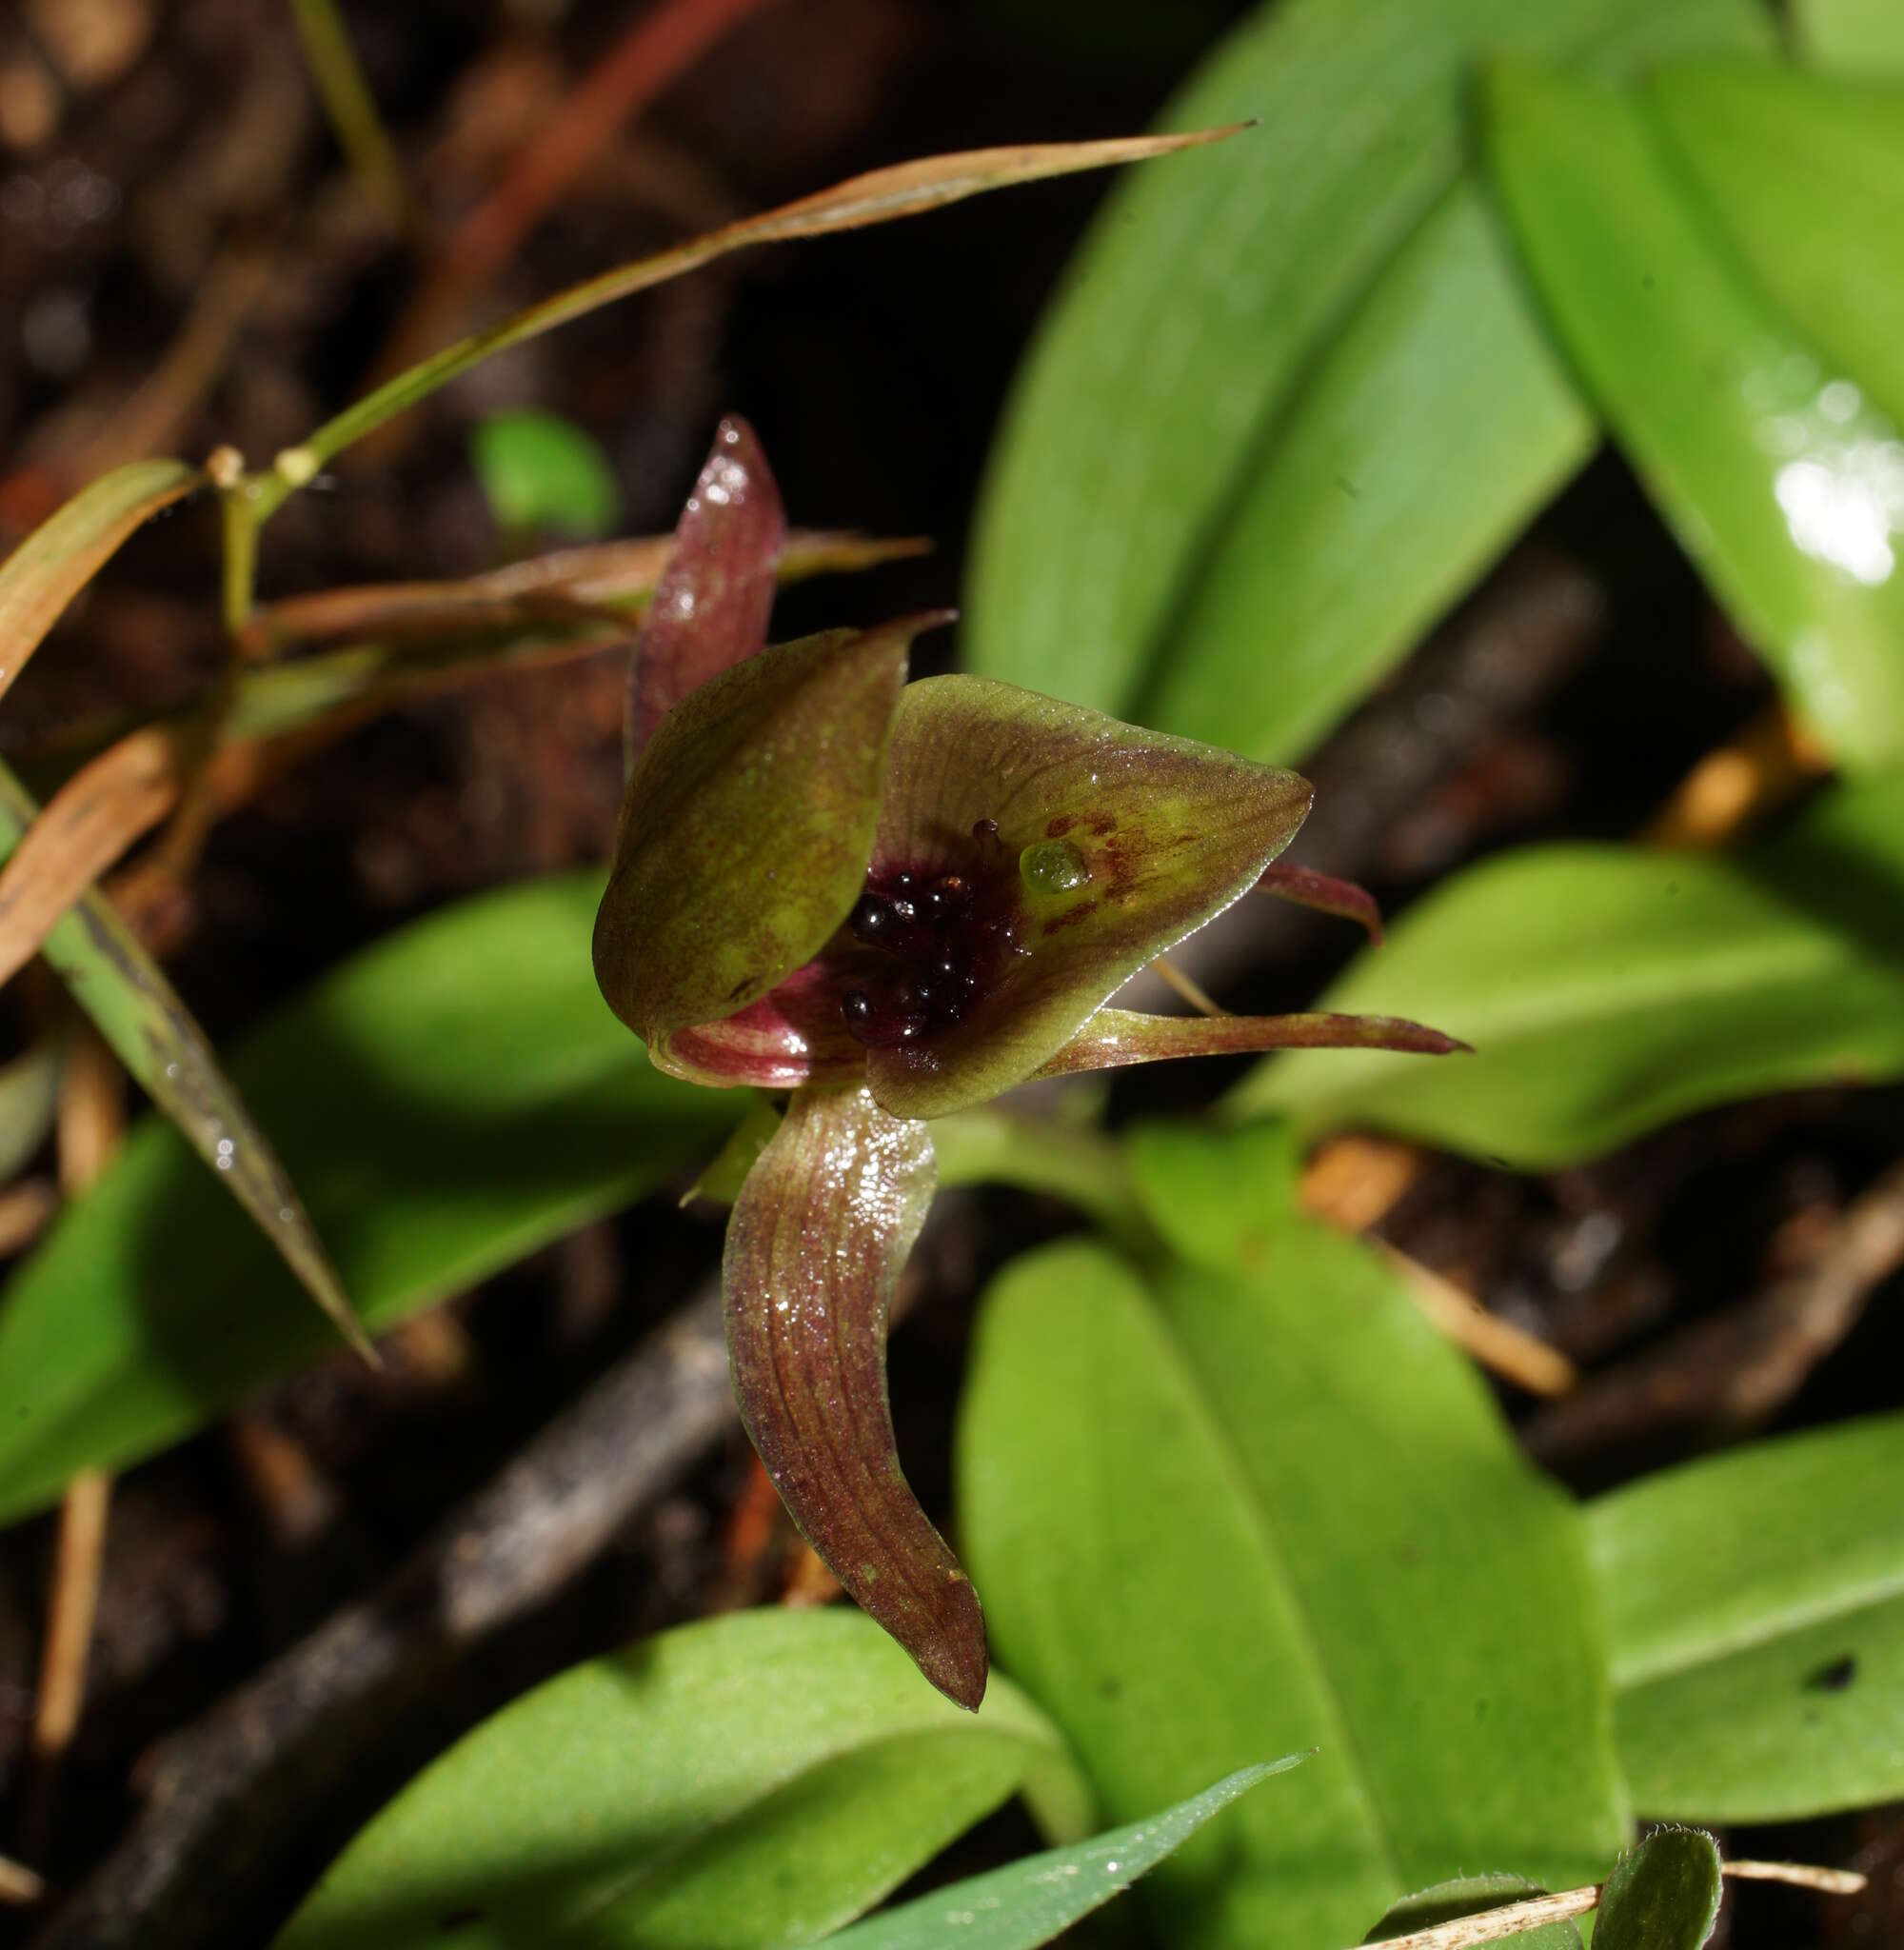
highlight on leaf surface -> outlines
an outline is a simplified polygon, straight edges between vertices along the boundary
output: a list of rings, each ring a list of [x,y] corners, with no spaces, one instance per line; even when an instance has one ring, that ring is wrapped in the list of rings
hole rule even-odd
[[[794,1519],[857,1602],[905,1647],[930,1681],[958,1703],[976,1710],[984,1693],[987,1662],[983,1618],[969,1580],[914,1499],[900,1469],[886,1393],[885,1341],[892,1294],[930,1203],[934,1175],[931,1139],[924,1124],[890,1117],[862,1089],[800,1092],[739,1193],[723,1261],[728,1343],[735,1391],[748,1434]]]

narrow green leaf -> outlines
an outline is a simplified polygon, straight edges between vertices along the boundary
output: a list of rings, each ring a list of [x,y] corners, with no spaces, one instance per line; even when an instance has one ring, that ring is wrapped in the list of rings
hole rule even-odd
[[[1435,1024],[1473,1044],[1476,1055],[1433,1064],[1371,1052],[1280,1055],[1259,1066],[1228,1101],[1239,1113],[1285,1112],[1308,1134],[1350,1126],[1377,1127],[1528,1169],[1582,1161],[1705,1104],[1821,1083],[1876,1082],[1904,1072],[1904,776],[1833,790],[1776,839],[1732,860],[1597,846],[1545,846],[1510,854],[1456,876],[1399,920],[1385,948],[1359,958],[1322,1000],[1327,1008],[1389,1007]]]
[[[590,540],[608,533],[620,517],[620,496],[614,473],[599,444],[585,430],[561,415],[540,409],[493,413],[477,424],[470,436],[471,458],[494,520],[506,534],[557,530]]]
[[[1304,1757],[1298,1755],[1239,1772],[1150,1820],[1116,1829],[1077,1846],[1048,1851],[996,1871],[954,1883],[910,1903],[859,1923],[826,1941],[839,1950],[1033,1950],[1125,1890],[1211,1818],[1266,1778],[1297,1766]]]
[[[1501,62],[1490,71],[1483,118],[1494,178],[1530,274],[1582,380],[1685,547],[1802,713],[1845,764],[1868,770],[1904,760],[1904,574],[1896,573],[1896,549],[1904,545],[1904,446],[1895,428],[1759,292],[1686,186],[1640,100],[1604,87]]]
[[[1752,1445],[1645,1479],[1587,1506],[1589,1551],[1600,1578],[1611,1642],[1620,1760],[1641,1813],[1719,1822],[1788,1821],[1904,1797],[1904,1415]]]
[[[1891,76],[1904,75],[1904,14],[1892,0],[1793,0],[1792,14],[1795,34],[1808,58],[1823,66],[1851,72]]]
[[[1544,1893],[1517,1876],[1465,1876],[1409,1896],[1392,1907],[1363,1940],[1368,1945],[1533,1898]],[[1512,1937],[1514,1950],[1579,1950],[1580,1935],[1573,1920],[1564,1919]]]
[[[1620,1858],[1603,1888],[1595,1931],[1595,1950],[1699,1950],[1711,1935],[1723,1887],[1719,1854],[1711,1837],[1693,1829],[1668,1828],[1653,1834]]]
[[[1904,420],[1904,269],[1896,243],[1904,229],[1904,83],[1858,83],[1767,65],[1701,63],[1666,69],[1654,78],[1647,98],[1666,135],[1756,281],[1786,315],[1894,424]],[[1854,403],[1842,384],[1821,406],[1840,413]],[[1904,476],[1904,448],[1890,462],[1894,472]],[[1904,10],[1892,2],[1893,18],[1904,23]]]
[[[665,1173],[717,1146],[741,1103],[659,1077],[599,999],[586,946],[600,876],[583,872],[479,896],[397,932],[337,968],[238,1045],[229,1073],[259,1119],[272,1130],[369,1328],[385,1328],[653,1186]],[[148,1117],[97,1184],[71,1204],[0,1296],[0,1516],[16,1516],[50,1501],[77,1467],[125,1465],[189,1433],[257,1384],[326,1351],[324,1324],[175,1132]]]
[[[188,1009],[109,901],[89,885],[48,932],[39,949],[129,1071],[248,1215],[337,1330],[365,1353],[369,1348],[347,1294],[299,1196],[259,1123]],[[40,810],[8,767],[0,764],[0,860],[13,853]]]
[[[1288,0],[1260,8],[1217,50],[1162,115],[1167,126],[1255,115],[1261,125],[1190,170],[1120,185],[1090,232],[1020,381],[993,458],[978,518],[964,649],[975,669],[1280,762],[1291,762],[1482,567],[1586,452],[1587,428],[1465,176],[1471,70],[1478,55],[1502,49],[1616,71],[1688,51],[1749,51],[1770,46],[1769,20],[1752,0]]]
[[[848,1611],[748,1612],[689,1624],[562,1674],[484,1723],[412,1782],[350,1845],[280,1938],[277,1950],[404,1950],[452,1943],[460,1950],[757,1950],[810,1942],[868,1908],[968,1826],[1026,1786],[1067,1826],[1079,1823],[1085,1799],[1060,1736],[1004,1681],[975,1719],[937,1698],[872,1622]]]
[[[627,295],[674,279],[732,252],[761,245],[831,234],[923,212],[1000,189],[1152,158],[1221,139],[1236,130],[1218,128],[1182,135],[1159,135],[1081,143],[1014,146],[932,156],[875,170],[601,274],[541,302],[508,320],[460,341],[398,374],[307,436],[261,482],[255,515],[262,521],[340,451],[487,358]]]
[[[1258,1798],[1160,1870],[1140,1895],[1180,1950],[1338,1950],[1398,1896],[1481,1860],[1503,1861],[1557,1887],[1593,1880],[1624,1835],[1604,1674],[1577,1528],[1570,1509],[1517,1456],[1476,1375],[1418,1315],[1380,1263],[1357,1244],[1288,1218],[1259,1279],[1217,1269],[1168,1268],[1154,1295],[1101,1247],[1065,1244],[1016,1262],[986,1295],[955,1456],[964,1542],[1001,1661],[1066,1729],[1109,1814],[1133,1820],[1256,1752],[1317,1746],[1298,1796]]]
[[[0,697],[4,694],[69,603],[139,525],[201,484],[200,471],[172,459],[132,462],[90,483],[30,533],[0,566]]]
[[[1483,570],[1597,447],[1599,429],[1527,301],[1497,218],[1476,185],[1462,179],[1409,236],[1292,400],[1267,457],[1246,477],[1217,542],[1190,583],[1165,655],[1152,668],[1133,714],[1140,720],[1279,762],[1295,762],[1320,741]]]

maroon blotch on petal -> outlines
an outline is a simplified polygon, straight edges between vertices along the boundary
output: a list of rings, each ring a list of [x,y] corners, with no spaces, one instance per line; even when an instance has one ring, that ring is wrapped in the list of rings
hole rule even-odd
[[[713,447],[676,527],[673,548],[639,631],[630,667],[625,720],[626,766],[630,771],[663,718],[684,696],[764,647],[785,523],[781,496],[757,438],[745,420],[731,415],[722,420]]]
[[[929,1681],[961,1705],[976,1710],[983,1695],[988,1661],[982,1614],[969,1580],[907,1487],[898,1461],[885,1383],[886,1319],[899,1274],[923,1222],[933,1188],[933,1153],[926,1125],[883,1113],[864,1089],[799,1091],[740,1192],[729,1224],[724,1264],[728,1347],[735,1392],[748,1434],[793,1518],[851,1597],[907,1650]]]

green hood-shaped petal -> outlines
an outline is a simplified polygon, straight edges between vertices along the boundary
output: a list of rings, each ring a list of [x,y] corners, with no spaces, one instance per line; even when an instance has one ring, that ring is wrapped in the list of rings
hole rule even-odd
[[[881,1105],[899,1117],[932,1118],[982,1102],[1024,1080],[1060,1052],[1123,981],[1249,890],[1302,824],[1312,789],[1299,776],[1180,738],[1154,733],[995,681],[961,675],[917,682],[901,695],[873,856],[873,878],[958,876],[975,881],[1009,911],[969,1006],[954,1025],[924,1040],[868,1050],[868,1084]]]
[[[655,1047],[677,1028],[714,1022],[744,1010],[818,953],[846,916],[862,886],[876,830],[889,743],[912,638],[934,618],[914,617],[868,632],[832,631],[764,650],[715,677],[673,707],[651,737],[628,782],[611,878],[594,930],[594,965],[604,993],[620,1017]]]

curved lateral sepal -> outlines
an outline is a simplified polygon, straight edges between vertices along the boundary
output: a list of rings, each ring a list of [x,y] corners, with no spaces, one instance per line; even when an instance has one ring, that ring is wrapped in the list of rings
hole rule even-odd
[[[961,1705],[976,1711],[984,1692],[988,1660],[982,1612],[969,1580],[906,1485],[897,1455],[885,1381],[886,1329],[892,1293],[929,1206],[934,1184],[933,1150],[926,1125],[883,1113],[865,1089],[798,1092],[742,1189],[728,1227],[724,1264],[728,1350],[735,1393],[747,1432],[795,1522],[856,1602],[903,1646],[932,1683]]]

